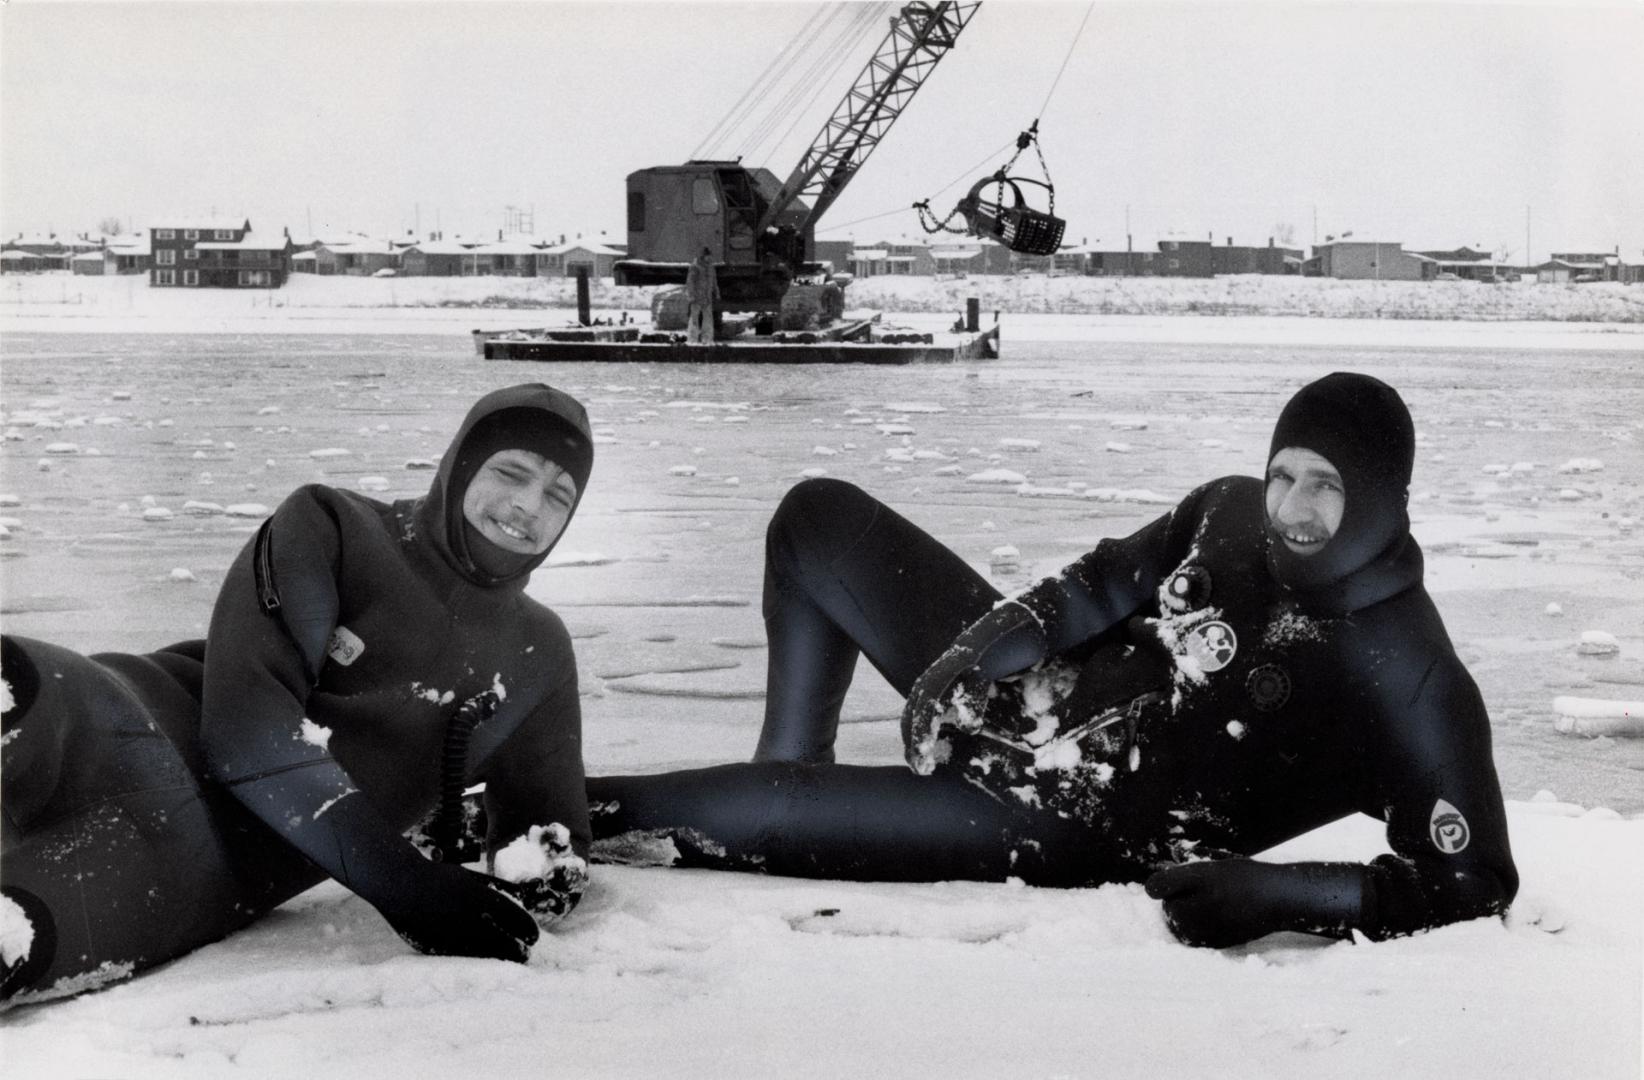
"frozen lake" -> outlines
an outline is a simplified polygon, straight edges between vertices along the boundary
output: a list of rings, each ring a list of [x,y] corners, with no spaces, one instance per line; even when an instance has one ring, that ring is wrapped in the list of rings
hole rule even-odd
[[[1001,361],[911,368],[563,365],[479,361],[463,335],[10,333],[4,341],[5,446],[0,491],[21,504],[0,508],[11,534],[0,547],[6,629],[87,650],[143,650],[204,633],[220,577],[257,522],[212,509],[275,504],[294,487],[314,480],[390,498],[418,495],[466,406],[487,389],[515,381],[549,380],[586,401],[601,442],[590,491],[571,530],[531,591],[563,614],[578,642],[591,772],[646,770],[740,759],[751,751],[760,714],[764,659],[759,600],[763,526],[783,491],[809,470],[852,480],[898,508],[1012,590],[1056,569],[1107,536],[1131,532],[1204,479],[1261,470],[1272,419],[1294,388],[1333,369],[1363,370],[1396,385],[1409,403],[1419,431],[1411,516],[1428,557],[1428,584],[1491,710],[1505,795],[1523,800],[1546,788],[1566,800],[1628,813],[1644,810],[1644,740],[1575,739],[1554,730],[1553,697],[1644,698],[1644,357],[1635,351],[1499,347],[1515,330],[1506,326],[1480,340],[1494,347],[1142,343],[1010,339]],[[864,665],[847,706],[841,760],[897,762],[896,696]],[[1589,629],[1616,635],[1619,655],[1582,656],[1576,645]],[[989,553],[1008,544],[1020,552],[1017,569],[993,573]],[[1028,487],[971,479],[988,471],[1018,474]]]

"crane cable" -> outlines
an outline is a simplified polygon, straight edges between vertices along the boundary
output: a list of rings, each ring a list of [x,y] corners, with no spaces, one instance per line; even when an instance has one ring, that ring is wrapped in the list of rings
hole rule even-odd
[[[730,109],[714,126],[690,154],[691,159],[699,159],[705,149],[714,144],[714,140],[734,130],[754,107],[753,102],[758,100],[756,93],[767,81],[774,82],[773,73],[785,69],[783,62],[803,41],[807,44],[814,39],[818,31],[813,25],[820,19],[830,19],[839,12],[837,7],[820,6],[814,10],[799,31],[774,55],[765,68]]]
[[[758,150],[767,144],[778,125],[791,116],[787,127],[771,146],[772,151],[807,114],[817,98],[833,85],[833,80],[842,66],[855,55],[860,43],[871,34],[880,12],[886,5],[856,5],[852,21],[838,32],[828,49],[817,55],[784,96],[768,110],[765,121],[746,146],[748,157],[755,157]],[[798,100],[808,93],[810,97],[802,106]],[[827,75],[821,73],[830,65]]]
[[[821,94],[831,86],[844,64],[854,56],[856,49],[852,47],[840,51],[838,58],[826,77],[816,80],[814,88],[809,98],[802,107],[793,111],[793,119],[771,145],[773,150],[784,142],[798,125],[808,114]],[[864,38],[878,20],[878,16],[891,5],[879,4],[870,9],[856,36],[858,41]]]

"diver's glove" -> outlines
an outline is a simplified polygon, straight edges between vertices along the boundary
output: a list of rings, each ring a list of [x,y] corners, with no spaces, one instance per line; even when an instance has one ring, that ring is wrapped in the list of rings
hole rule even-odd
[[[432,955],[478,957],[525,963],[540,932],[534,917],[504,884],[459,866],[427,862],[414,882],[408,882],[406,894],[374,905],[398,934],[418,951]]]
[[[916,773],[929,774],[936,765],[935,750],[943,713],[959,700],[974,702],[985,698],[984,684],[1026,669],[1044,658],[1048,645],[1039,619],[1022,603],[1006,600],[962,632],[952,645],[915,681],[908,694],[902,715],[902,729],[907,763]]]
[[[588,883],[587,862],[573,851],[569,829],[555,822],[547,826],[531,826],[528,832],[494,853],[490,861],[491,870],[498,884],[507,889],[543,925],[566,915],[577,905]]]
[[[1264,863],[1243,857],[1178,864],[1155,872],[1144,885],[1148,896],[1162,900],[1167,923],[1177,938],[1189,945],[1220,948],[1241,944],[1274,932],[1289,931],[1346,937],[1360,920],[1365,886],[1364,867],[1349,863]]]
[[[362,793],[352,792],[288,823],[285,837],[345,886],[371,904],[403,939],[419,951],[430,954],[490,958],[524,962],[539,934],[534,918],[511,893],[489,877],[453,864],[427,861],[408,840],[393,830]],[[243,786],[236,794],[255,801],[258,786],[279,781],[291,786],[299,770]]]

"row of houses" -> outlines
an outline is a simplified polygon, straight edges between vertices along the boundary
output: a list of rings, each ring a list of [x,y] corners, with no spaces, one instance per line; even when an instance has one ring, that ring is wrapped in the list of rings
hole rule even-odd
[[[357,276],[416,276],[611,277],[624,245],[579,238],[498,237],[489,239],[408,236],[386,240],[354,235],[295,241],[285,229],[274,235],[255,232],[249,220],[179,220],[126,237],[17,238],[0,245],[0,270],[6,272],[71,271],[78,274],[147,274],[150,284],[162,287],[274,288],[283,285],[293,273]],[[1415,281],[1436,280],[1515,281],[1529,275],[1542,282],[1644,282],[1644,261],[1627,261],[1616,251],[1555,253],[1545,262],[1532,267],[1515,266],[1473,249],[1409,251],[1400,243],[1331,238],[1310,254],[1269,241],[1263,246],[1234,245],[1230,236],[1223,245],[1207,240],[1166,239],[1153,250],[1113,250],[1082,242],[1047,256],[1024,256],[993,242],[932,243],[927,239],[898,238],[859,246],[852,240],[817,240],[814,255],[858,277],[1036,273],[1099,276],[1205,278],[1230,274],[1287,274],[1363,280]]]
[[[817,256],[862,277],[898,275],[1049,273],[1094,276],[1207,278],[1227,274],[1284,274],[1367,280],[1432,280],[1517,281],[1528,275],[1545,282],[1644,282],[1644,258],[1630,263],[1619,254],[1554,253],[1547,262],[1526,268],[1465,247],[1449,250],[1409,251],[1401,243],[1334,239],[1315,246],[1310,256],[1301,249],[1278,246],[1271,238],[1265,246],[1235,245],[1229,237],[1221,246],[1210,240],[1161,240],[1156,250],[1106,249],[1086,243],[1066,246],[1052,256],[1022,256],[991,242],[937,244],[911,239],[881,241],[858,247],[851,241],[817,241]]]
[[[92,238],[20,237],[5,242],[0,253],[0,270],[7,272],[69,271],[89,275],[145,274],[151,285],[162,287],[273,288],[283,286],[293,273],[358,276],[575,276],[583,271],[594,277],[611,277],[622,250],[602,241],[498,237],[494,240],[407,237],[385,241],[357,235],[297,241],[283,228],[278,234],[255,232],[249,220],[189,219],[151,228],[130,236]]]

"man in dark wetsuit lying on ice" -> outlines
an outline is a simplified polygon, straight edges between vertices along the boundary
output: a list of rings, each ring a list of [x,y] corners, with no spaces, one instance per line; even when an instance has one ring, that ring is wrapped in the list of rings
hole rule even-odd
[[[1395,390],[1368,376],[1336,373],[1302,388],[1285,407],[1272,436],[1265,481],[1237,475],[1208,483],[1131,537],[1108,539],[1066,568],[1007,601],[955,554],[854,486],[830,479],[801,482],[786,497],[768,529],[764,607],[770,649],[765,720],[754,762],[671,773],[590,779],[595,839],[640,830],[671,836],[685,864],[859,880],[1017,879],[1055,887],[1143,881],[1182,941],[1220,948],[1280,930],[1383,938],[1505,911],[1517,888],[1484,705],[1422,584],[1423,556],[1408,530],[1407,496],[1414,458],[1413,422]],[[907,698],[902,724],[909,769],[832,763],[839,710],[861,653]],[[1391,852],[1366,863],[1267,863],[1249,857],[1355,811],[1384,819]]]
[[[588,834],[576,669],[570,639],[560,619],[522,591],[568,523],[589,479],[593,444],[583,406],[558,390],[535,383],[494,391],[472,407],[424,498],[387,504],[317,484],[287,497],[227,572],[205,642],[187,642],[147,655],[77,653],[27,638],[4,638],[3,854],[0,858],[0,996],[17,1002],[98,987],[238,930],[329,875],[365,899],[414,947],[426,953],[524,960],[544,923],[574,906],[585,884]],[[462,846],[462,787],[485,780],[487,876],[459,865],[482,854]],[[439,803],[431,837],[445,861],[430,861],[404,834]]]

